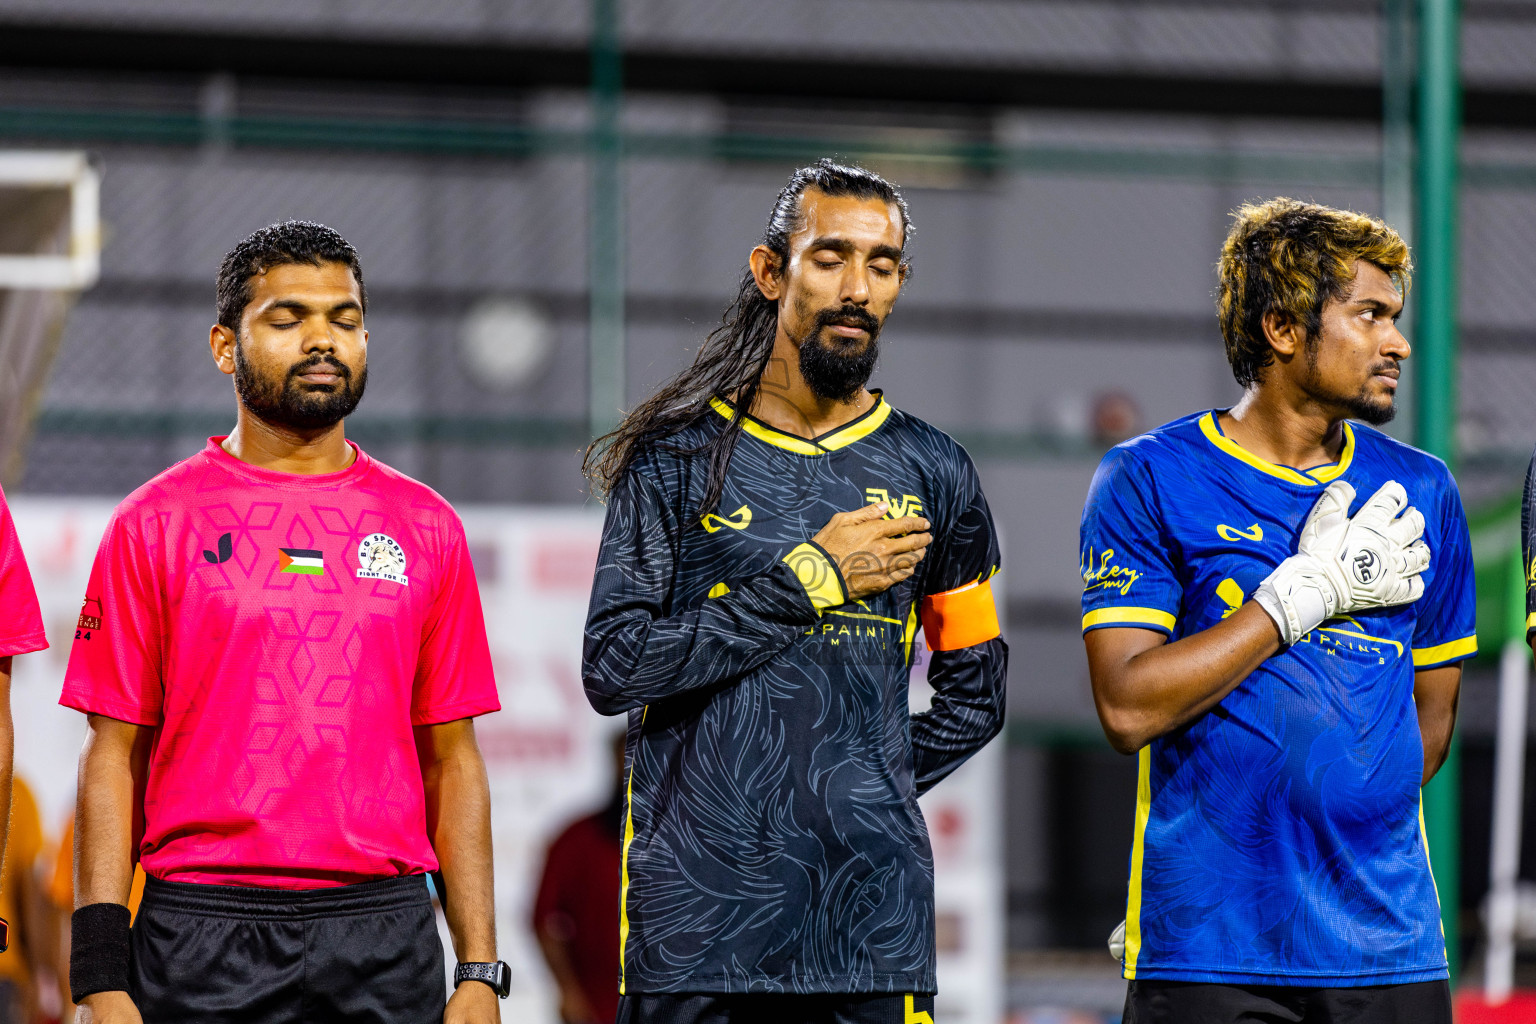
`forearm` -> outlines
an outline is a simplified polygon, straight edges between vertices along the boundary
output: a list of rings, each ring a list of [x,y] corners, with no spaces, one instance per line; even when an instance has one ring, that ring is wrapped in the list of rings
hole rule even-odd
[[[430,836],[444,881],[443,907],[456,957],[461,962],[492,962],[496,960],[494,882],[488,780],[482,758],[472,740],[423,771]]]
[[[1421,784],[1427,785],[1442,765],[1448,755],[1458,711],[1461,668],[1458,664],[1452,666],[1421,670],[1415,674],[1414,697],[1424,754],[1424,764]]]
[[[0,834],[0,877],[4,877],[5,858],[8,844],[13,775],[14,743],[14,729],[10,701],[12,657],[0,658],[0,822],[4,827]]]
[[[1279,631],[1265,610],[1251,601],[1209,629],[1168,644],[1147,630],[1123,629],[1094,630],[1085,635],[1089,654],[1091,683],[1098,715],[1112,745],[1122,753],[1133,753],[1152,740],[1186,724],[1210,710],[1280,648]],[[1127,646],[1112,634],[1141,634],[1147,638],[1141,649]]]
[[[91,715],[91,728],[80,760],[76,814],[74,899],[77,908],[96,903],[114,903],[127,906],[133,878],[135,809],[143,787],[148,729],[141,743],[134,733],[137,727]]]
[[[1000,732],[1004,724],[1008,654],[1007,644],[999,637],[961,650],[934,652],[928,677],[936,692],[929,710],[911,717],[915,783],[920,795],[952,772]]]
[[[733,584],[730,592],[704,601],[699,607],[661,618],[641,605],[610,613],[596,611],[589,619],[584,644],[583,679],[590,702],[602,714],[615,714],[744,675],[765,663],[815,624],[818,612],[790,567],[778,562],[768,572]]]

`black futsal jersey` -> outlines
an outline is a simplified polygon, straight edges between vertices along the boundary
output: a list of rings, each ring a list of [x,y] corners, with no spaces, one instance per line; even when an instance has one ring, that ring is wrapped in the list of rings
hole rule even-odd
[[[717,509],[699,518],[708,471],[707,456],[681,454],[722,431],[734,410],[719,398],[691,427],[644,452],[612,489],[586,629],[583,671],[588,698],[604,714],[628,712],[627,801],[622,864],[620,985],[622,992],[932,993],[935,989],[932,856],[917,798],[993,737],[1003,725],[1006,660],[990,585],[1000,560],[993,523],[974,468],[962,447],[941,431],[890,407],[879,394],[868,413],[811,441],[746,418]],[[811,538],[836,514],[885,500],[891,518],[920,513],[932,522],[933,543],[912,577],[882,593],[847,602],[840,573]],[[909,713],[908,679],[914,657],[926,659],[935,697],[925,713]]]

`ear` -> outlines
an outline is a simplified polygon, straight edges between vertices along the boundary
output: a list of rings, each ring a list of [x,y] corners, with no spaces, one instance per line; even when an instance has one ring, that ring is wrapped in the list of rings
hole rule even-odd
[[[1305,330],[1302,324],[1289,315],[1273,310],[1263,314],[1262,325],[1266,340],[1279,358],[1289,359],[1302,350],[1305,342]]]
[[[217,324],[211,327],[209,340],[211,353],[218,368],[226,375],[233,375],[235,371],[235,349],[238,342],[234,331],[223,325]]]
[[[765,298],[772,302],[777,302],[783,295],[782,268],[778,255],[765,245],[759,245],[753,249],[749,257],[750,268],[758,288]]]

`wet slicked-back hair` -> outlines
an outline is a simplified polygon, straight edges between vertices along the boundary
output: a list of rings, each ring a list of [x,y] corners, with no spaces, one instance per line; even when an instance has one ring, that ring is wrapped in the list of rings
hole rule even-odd
[[[706,413],[711,397],[733,399],[736,411],[726,428],[700,448],[678,449],[686,454],[707,454],[709,468],[704,499],[696,515],[713,512],[723,489],[726,469],[772,353],[777,327],[777,304],[762,295],[749,266],[743,271],[736,296],[723,315],[721,324],[706,337],[692,363],[626,416],[616,429],[593,442],[585,454],[583,469],[596,496],[603,497],[646,449],[678,433]],[[914,233],[907,206],[899,190],[883,177],[864,168],[824,159],[795,171],[774,202],[761,244],[774,253],[780,275],[789,261],[789,238],[801,225],[803,196],[810,189],[831,197],[849,197],[882,201],[898,207],[903,228],[903,250]],[[901,266],[903,275],[911,268],[904,254]]]
[[[341,263],[349,267],[357,283],[363,310],[366,314],[367,295],[358,254],[355,248],[333,229],[318,223],[299,220],[288,220],[259,229],[238,244],[224,257],[218,273],[216,298],[218,323],[238,333],[242,313],[253,297],[251,279],[263,272],[282,264],[308,264],[317,267],[327,262]]]
[[[1281,197],[1259,204],[1245,204],[1233,213],[1234,224],[1222,248],[1219,263],[1218,313],[1227,355],[1238,384],[1246,389],[1260,380],[1263,368],[1273,363],[1273,352],[1264,334],[1264,315],[1273,311],[1304,327],[1308,339],[1315,339],[1321,328],[1321,311],[1327,299],[1344,297],[1354,279],[1356,261],[1370,262],[1388,274],[1400,293],[1406,294],[1412,270],[1409,249],[1397,232],[1382,221],[1357,213]]]

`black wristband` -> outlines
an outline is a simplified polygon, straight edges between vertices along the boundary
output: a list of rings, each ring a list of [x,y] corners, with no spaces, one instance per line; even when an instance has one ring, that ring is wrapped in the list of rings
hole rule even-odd
[[[72,1000],[78,1004],[85,996],[104,991],[128,991],[129,985],[131,915],[127,907],[113,903],[93,903],[75,910],[72,916],[72,926],[69,977]]]

